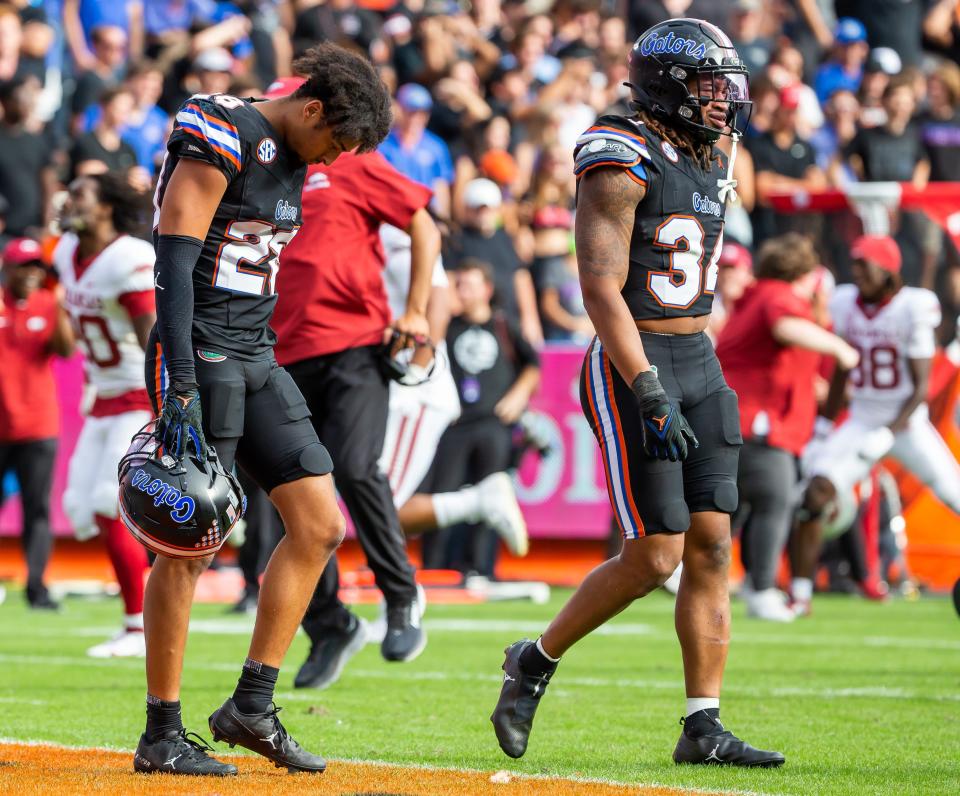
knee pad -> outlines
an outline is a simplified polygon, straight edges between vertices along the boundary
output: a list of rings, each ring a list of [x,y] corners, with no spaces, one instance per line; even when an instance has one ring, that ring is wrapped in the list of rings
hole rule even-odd
[[[113,519],[116,519],[119,515],[118,500],[118,487],[112,484],[104,484],[96,488],[91,497],[90,506],[93,513],[99,515]]]
[[[306,447],[300,452],[299,461],[299,466],[306,472],[312,475],[324,475],[330,473],[333,469],[333,463],[329,453],[325,447],[319,443],[314,443]]]
[[[690,513],[686,503],[682,500],[673,500],[658,507],[656,520],[660,527],[669,532],[684,532],[688,530],[690,526]]]
[[[739,495],[736,483],[729,481],[723,481],[715,486],[712,498],[714,506],[718,511],[729,514],[733,514],[737,509],[739,502]]]

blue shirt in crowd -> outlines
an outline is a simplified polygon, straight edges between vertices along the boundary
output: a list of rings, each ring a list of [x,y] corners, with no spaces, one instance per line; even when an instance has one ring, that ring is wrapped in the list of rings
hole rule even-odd
[[[437,179],[452,184],[454,177],[454,167],[449,150],[445,142],[430,131],[424,131],[423,136],[417,144],[408,150],[404,148],[395,130],[392,130],[380,146],[379,151],[391,165],[407,177],[432,189]]]
[[[165,146],[168,130],[169,117],[156,105],[148,110],[139,124],[129,124],[124,126],[121,132],[121,139],[132,147],[136,154],[138,164],[148,170],[151,174],[155,174],[165,151]],[[90,105],[84,113],[82,123],[83,132],[89,132],[95,127],[101,117],[101,109],[99,105]]]

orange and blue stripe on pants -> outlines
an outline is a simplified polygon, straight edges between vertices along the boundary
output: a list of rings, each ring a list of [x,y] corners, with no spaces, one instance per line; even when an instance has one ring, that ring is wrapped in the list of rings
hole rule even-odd
[[[644,526],[634,499],[630,473],[629,457],[619,411],[614,394],[614,378],[610,361],[599,339],[595,337],[587,352],[581,376],[581,396],[584,410],[600,445],[607,482],[609,498],[617,521],[626,539],[636,539],[645,535]]]

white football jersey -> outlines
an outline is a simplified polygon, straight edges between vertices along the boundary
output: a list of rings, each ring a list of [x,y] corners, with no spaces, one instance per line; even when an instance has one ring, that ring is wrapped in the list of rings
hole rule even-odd
[[[393,318],[401,317],[405,312],[410,283],[411,251],[411,238],[406,232],[390,225],[385,224],[380,227],[380,234],[385,256],[385,264],[383,276],[389,304]],[[432,287],[447,287],[448,281],[441,258],[437,257],[432,276]]]
[[[65,233],[53,253],[54,264],[66,294],[66,307],[72,317],[85,358],[85,369],[88,381],[96,388],[98,397],[111,398],[145,387],[144,367],[145,357],[127,310],[120,304],[119,299],[123,294],[153,290],[153,269],[155,254],[152,245],[138,238],[122,235],[101,252],[78,277],[75,258],[78,241],[76,234]]]
[[[850,283],[836,287],[830,306],[835,332],[860,352],[861,362],[849,377],[852,389],[850,415],[869,425],[884,425],[892,422],[914,389],[907,360],[931,358],[935,352],[935,331],[941,320],[940,305],[934,293],[923,288],[903,287],[884,305],[866,305],[861,302],[856,287]]]

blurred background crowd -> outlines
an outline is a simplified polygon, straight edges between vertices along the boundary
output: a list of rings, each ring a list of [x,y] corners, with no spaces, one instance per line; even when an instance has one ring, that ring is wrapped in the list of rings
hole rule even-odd
[[[773,234],[801,230],[821,242],[831,225],[815,214],[789,217],[770,208],[771,193],[809,191],[865,180],[946,181],[960,180],[960,66],[960,9],[954,0],[465,0],[17,0],[0,4],[0,225],[4,236],[41,235],[54,214],[52,197],[71,176],[107,170],[126,173],[131,183],[147,191],[163,157],[165,139],[178,105],[191,94],[222,92],[256,97],[277,77],[289,74],[291,59],[317,41],[333,41],[363,52],[377,65],[396,98],[395,127],[381,151],[400,171],[434,190],[433,211],[446,225],[447,268],[470,256],[494,265],[500,305],[517,317],[529,341],[585,340],[592,332],[579,298],[572,235],[575,184],[570,169],[574,139],[599,113],[627,111],[627,54],[632,41],[648,26],[671,16],[699,16],[726,29],[749,67],[755,108],[737,170],[741,205],[728,212],[727,239],[751,249]],[[904,214],[895,227],[905,254],[904,280],[936,289],[947,311],[960,305],[960,262],[937,228],[916,214]],[[843,257],[825,242],[821,252],[827,266],[845,278]],[[955,312],[946,311],[943,335],[952,338]]]
[[[717,337],[736,301],[754,280],[753,255],[765,241],[793,232],[805,236],[822,266],[813,300],[815,317],[824,308],[824,291],[835,282],[850,282],[848,244],[862,230],[854,213],[785,212],[775,196],[805,197],[830,188],[846,191],[857,182],[894,181],[922,188],[930,182],[960,182],[960,0],[400,0],[9,0],[0,3],[0,247],[14,237],[49,238],[59,192],[77,175],[114,172],[144,193],[152,190],[177,107],[193,93],[260,97],[275,79],[290,74],[293,58],[317,42],[332,41],[363,53],[375,63],[394,98],[394,127],[379,151],[402,174],[432,189],[431,211],[443,233],[444,266],[452,272],[480,261],[491,270],[495,304],[534,348],[558,342],[585,345],[594,333],[580,294],[573,237],[576,185],[571,167],[575,139],[602,113],[629,113],[628,54],[635,38],[651,25],[677,15],[706,18],[727,31],[749,69],[754,110],[736,161],[739,203],[729,206],[712,334]],[[935,289],[944,312],[938,340],[945,346],[954,339],[960,302],[960,258],[948,234],[924,213],[883,208],[903,253],[903,283]]]

